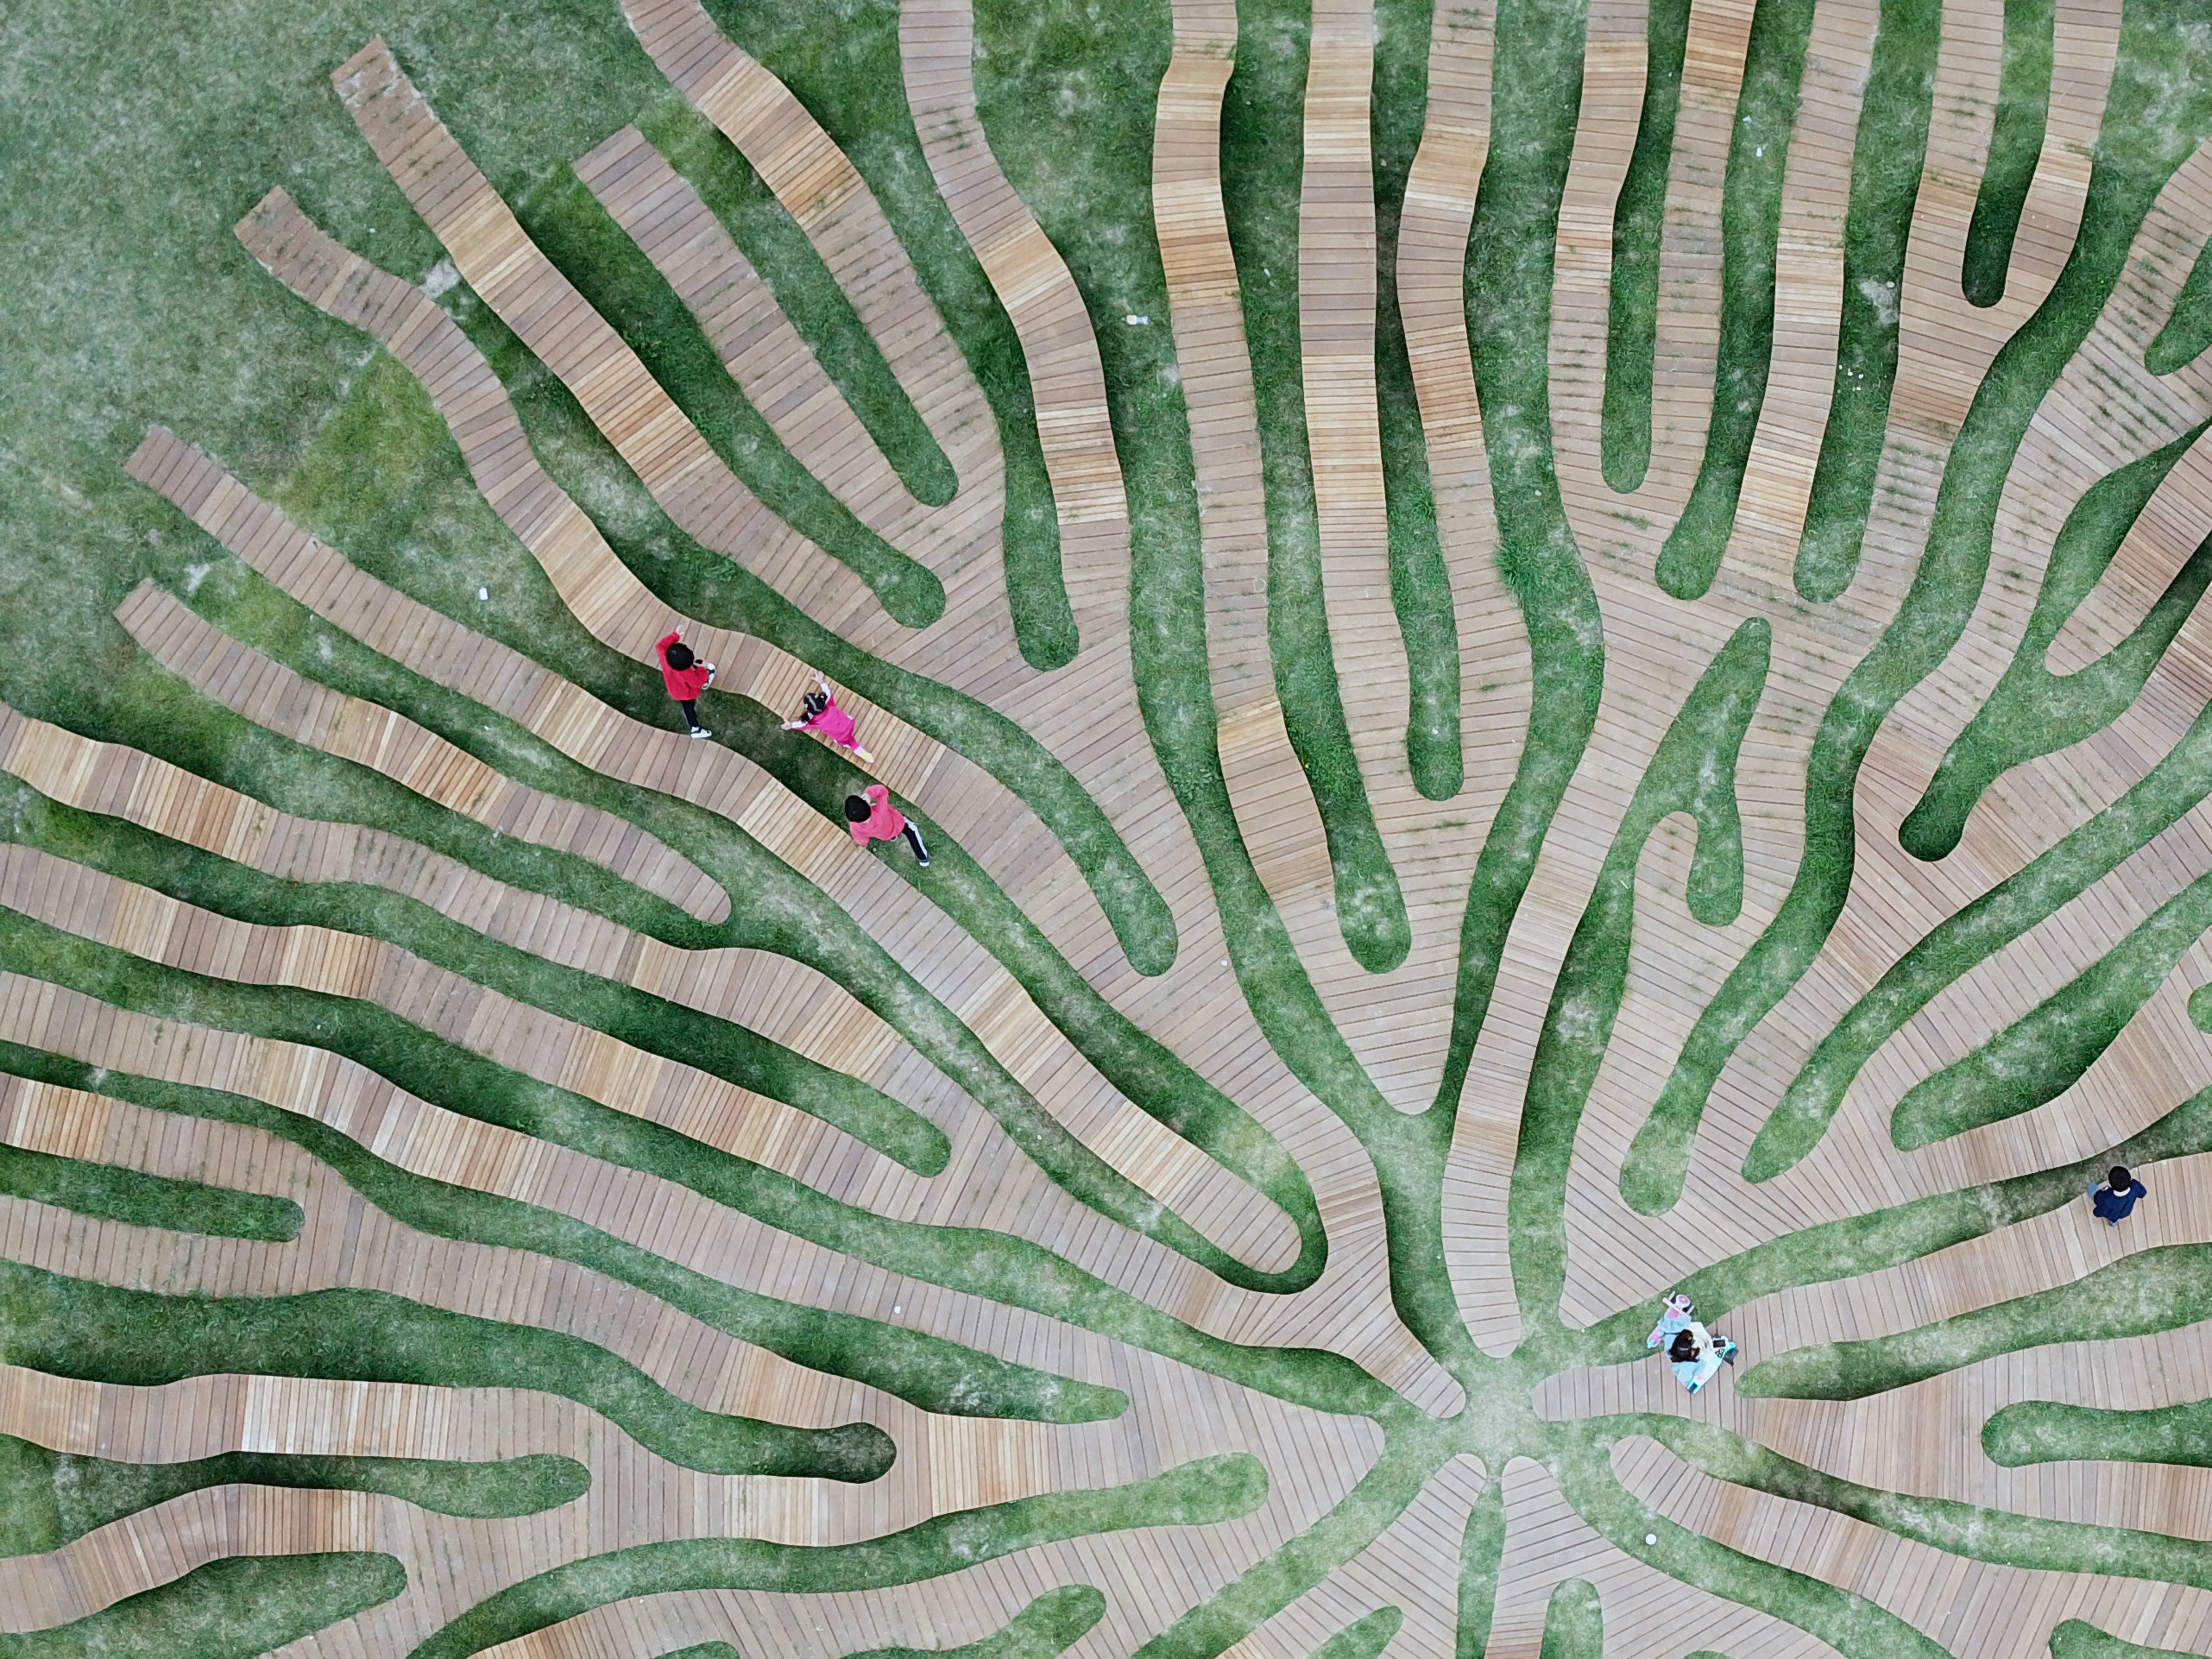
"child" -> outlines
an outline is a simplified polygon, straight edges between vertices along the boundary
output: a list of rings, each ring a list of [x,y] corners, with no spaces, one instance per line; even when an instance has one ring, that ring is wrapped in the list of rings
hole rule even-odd
[[[2103,1189],[2093,1183],[2088,1189],[2095,1214],[2114,1226],[2127,1216],[2146,1191],[2141,1183],[2133,1178],[2127,1167],[2115,1165],[2110,1168]]]
[[[1711,1333],[1692,1316],[1695,1309],[1688,1298],[1678,1292],[1667,1297],[1661,1317],[1646,1340],[1648,1348],[1659,1348],[1663,1339],[1672,1338],[1666,1351],[1677,1376],[1693,1393],[1701,1389],[1724,1362],[1734,1365],[1737,1348],[1730,1339]]]
[[[903,834],[912,848],[921,867],[927,867],[931,861],[917,830],[889,802],[887,790],[881,783],[867,785],[863,795],[848,796],[845,803],[849,830],[855,842],[863,846],[874,840],[890,840]]]
[[[1734,1342],[1724,1337],[1708,1333],[1701,1324],[1692,1321],[1684,1328],[1675,1332],[1667,1354],[1675,1374],[1692,1393],[1698,1392],[1716,1374],[1724,1362],[1733,1365],[1736,1350]]]
[[[668,694],[678,705],[686,718],[689,736],[696,740],[712,736],[712,732],[700,724],[695,700],[712,682],[717,669],[713,663],[699,664],[692,650],[682,642],[678,633],[672,632],[658,642],[657,648]]]
[[[836,705],[828,680],[817,673],[817,690],[804,694],[800,717],[782,723],[785,730],[805,729],[819,733],[835,744],[852,752],[861,762],[873,765],[874,757],[857,741],[853,717]]]

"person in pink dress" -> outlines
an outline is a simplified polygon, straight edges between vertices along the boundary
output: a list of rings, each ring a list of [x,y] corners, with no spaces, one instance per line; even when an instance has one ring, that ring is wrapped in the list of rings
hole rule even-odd
[[[669,697],[677,703],[686,719],[689,736],[696,740],[712,736],[712,733],[699,722],[696,700],[712,682],[717,671],[715,664],[699,662],[690,649],[682,642],[679,633],[672,632],[657,643],[657,653]]]
[[[855,842],[864,847],[875,840],[892,840],[903,835],[912,848],[920,867],[929,867],[931,859],[917,830],[889,801],[886,787],[880,784],[867,785],[862,795],[848,796],[845,805],[849,830]]]
[[[857,741],[854,720],[835,703],[832,690],[827,679],[817,673],[817,690],[804,694],[800,717],[782,723],[785,730],[805,729],[821,735],[836,745],[850,751],[863,763],[873,764],[875,758]]]

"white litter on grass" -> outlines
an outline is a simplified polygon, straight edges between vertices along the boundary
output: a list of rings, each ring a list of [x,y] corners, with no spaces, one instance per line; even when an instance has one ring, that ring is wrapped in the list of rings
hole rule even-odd
[[[1134,326],[1149,325],[1150,319],[1148,314],[1129,313],[1125,316],[1125,324]]]
[[[1655,1545],[1658,1541],[1656,1534],[1648,1533],[1645,1537],[1646,1545]]]
[[[461,277],[450,257],[444,257],[433,265],[422,279],[419,287],[427,297],[435,300],[458,285]]]
[[[480,602],[488,602],[488,587],[480,586],[477,596]]]

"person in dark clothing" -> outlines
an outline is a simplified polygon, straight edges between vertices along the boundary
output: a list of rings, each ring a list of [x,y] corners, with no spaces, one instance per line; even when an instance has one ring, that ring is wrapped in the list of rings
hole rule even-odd
[[[683,643],[677,633],[672,633],[658,642],[657,648],[666,690],[671,699],[677,702],[687,722],[688,735],[696,740],[709,737],[713,734],[698,722],[696,700],[713,681],[717,668],[713,663],[700,664],[690,648]]]
[[[2092,1183],[2089,1189],[2094,1214],[2114,1227],[2128,1215],[2146,1190],[2140,1181],[2133,1177],[2127,1167],[2115,1165],[2108,1170],[2106,1183]]]

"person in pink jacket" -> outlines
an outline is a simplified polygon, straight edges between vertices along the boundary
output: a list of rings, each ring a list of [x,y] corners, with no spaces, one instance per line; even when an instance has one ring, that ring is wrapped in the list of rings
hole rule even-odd
[[[931,859],[917,830],[889,801],[887,790],[881,783],[867,785],[863,794],[847,797],[846,811],[850,833],[856,843],[864,846],[875,840],[892,840],[903,835],[912,848],[920,867],[929,867]]]
[[[817,690],[804,694],[800,717],[783,722],[783,730],[804,729],[817,733],[840,747],[850,751],[862,762],[873,765],[874,757],[857,741],[854,720],[836,704],[829,682],[817,673]]]
[[[672,632],[657,643],[657,652],[668,695],[677,703],[686,718],[689,737],[701,740],[713,735],[699,722],[695,701],[713,681],[716,670],[715,664],[699,662],[689,647],[682,642],[679,633]]]

